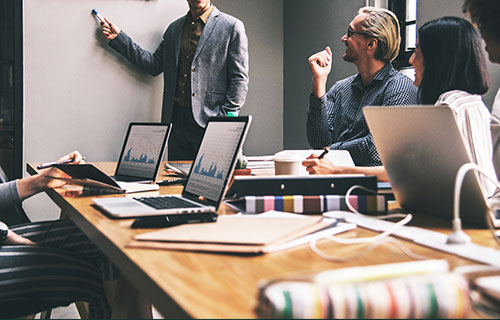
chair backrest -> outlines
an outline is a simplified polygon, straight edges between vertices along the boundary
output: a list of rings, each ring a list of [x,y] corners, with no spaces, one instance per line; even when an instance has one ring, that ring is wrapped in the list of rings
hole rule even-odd
[[[23,209],[21,205],[13,205],[15,206],[8,207],[2,210],[2,212],[0,216],[0,220],[10,226],[20,224],[27,223],[31,222]],[[0,165],[0,182],[5,183],[9,181],[7,176]]]

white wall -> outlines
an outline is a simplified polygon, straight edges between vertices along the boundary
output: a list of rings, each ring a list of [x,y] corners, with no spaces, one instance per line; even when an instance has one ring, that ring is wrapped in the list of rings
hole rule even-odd
[[[110,161],[117,160],[127,125],[131,121],[160,121],[163,83],[162,76],[154,78],[136,69],[107,45],[91,12],[93,7],[117,24],[144,48],[152,51],[157,47],[168,24],[188,12],[186,0],[24,0],[25,116],[25,162],[50,161],[75,149],[85,155],[88,161]],[[215,5],[221,10],[240,18],[245,24],[249,39],[250,61],[250,76],[249,93],[242,114],[253,114],[254,120],[244,150],[245,154],[270,154],[282,149],[283,81],[283,55],[282,0],[214,0]],[[39,195],[25,202],[26,211],[34,220],[57,218],[58,210],[45,195]]]
[[[213,0],[214,4],[221,10],[238,18],[244,22],[249,42],[249,57],[250,63],[249,80],[249,94],[240,114],[251,114],[254,118],[243,150],[246,155],[255,155],[272,154],[283,149],[283,19],[283,0]]]
[[[350,22],[354,17],[358,9],[365,5],[365,0],[353,0],[349,1],[341,0],[284,0],[284,32],[285,36],[284,45],[285,56],[284,61],[284,144],[286,149],[305,149],[310,148],[306,136],[306,120],[312,86],[312,74],[307,61],[309,56],[322,50],[328,45],[332,49],[333,55],[332,70],[328,79],[328,88],[335,82],[357,72],[356,68],[352,63],[348,63],[342,60],[342,56],[345,50],[345,46],[340,39],[345,33]]]

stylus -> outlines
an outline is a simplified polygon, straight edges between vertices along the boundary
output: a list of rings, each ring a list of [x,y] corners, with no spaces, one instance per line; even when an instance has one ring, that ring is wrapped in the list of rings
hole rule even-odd
[[[183,184],[185,183],[187,179],[185,178],[178,178],[174,179],[170,179],[158,181],[157,184],[163,186],[168,185]]]
[[[65,164],[73,162],[75,160],[72,158],[60,161],[58,161],[50,162],[41,164],[37,166],[37,169],[43,169],[48,168],[54,166],[58,164]],[[85,160],[85,157],[83,157],[82,160]]]
[[[162,228],[175,226],[185,224],[193,223],[216,222],[218,214],[211,212],[205,212],[207,213],[187,214],[175,214],[159,216],[155,216],[139,218],[135,220],[131,226],[131,228]]]

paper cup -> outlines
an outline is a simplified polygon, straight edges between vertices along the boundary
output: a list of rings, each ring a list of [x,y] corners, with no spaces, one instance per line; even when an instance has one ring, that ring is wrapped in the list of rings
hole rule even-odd
[[[284,152],[279,152],[274,155],[274,159],[275,175],[298,175],[300,166],[300,160],[298,156],[294,153]]]

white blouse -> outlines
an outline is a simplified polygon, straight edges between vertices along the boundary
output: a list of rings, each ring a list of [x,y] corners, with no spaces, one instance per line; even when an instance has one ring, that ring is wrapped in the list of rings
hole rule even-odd
[[[455,113],[456,121],[465,144],[466,149],[472,161],[479,166],[480,169],[496,180],[496,175],[492,159],[492,143],[490,127],[490,113],[479,95],[475,95],[459,90],[454,90],[443,93],[437,100],[436,105],[447,104]],[[478,174],[479,181],[485,196],[490,197],[494,192],[496,188],[494,184],[482,175]]]

